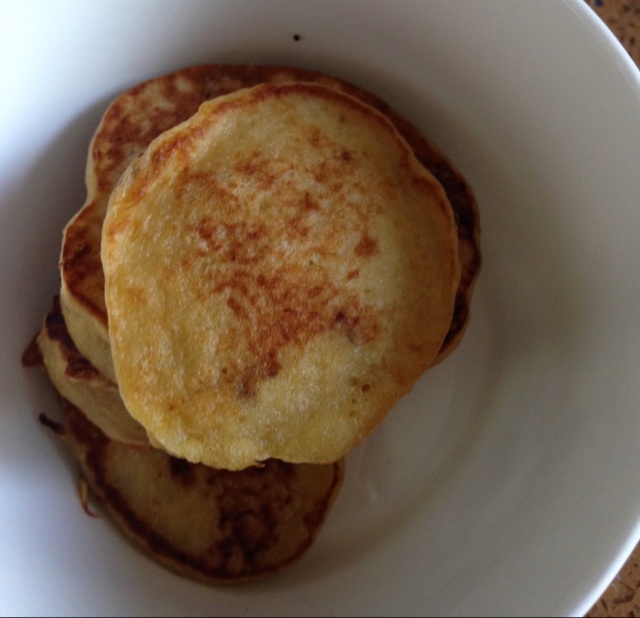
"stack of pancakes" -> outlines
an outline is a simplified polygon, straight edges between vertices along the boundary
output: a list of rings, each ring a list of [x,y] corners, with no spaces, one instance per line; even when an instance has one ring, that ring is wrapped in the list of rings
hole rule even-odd
[[[182,574],[208,582],[238,581],[275,571],[299,558],[314,541],[340,488],[344,455],[368,436],[425,370],[444,359],[458,345],[468,321],[472,290],[480,264],[476,203],[468,186],[451,164],[418,130],[374,96],[346,82],[314,72],[280,67],[213,65],[192,68],[147,81],[122,94],[106,111],[91,142],[86,173],[87,201],[65,228],[61,257],[61,289],[36,340],[48,375],[65,402],[66,422],[61,433],[78,460],[88,487],[124,532],[159,562]]]

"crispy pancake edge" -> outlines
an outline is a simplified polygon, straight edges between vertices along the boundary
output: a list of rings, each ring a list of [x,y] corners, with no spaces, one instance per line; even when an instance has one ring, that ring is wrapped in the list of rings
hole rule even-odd
[[[85,411],[86,416],[103,431],[109,438],[130,444],[141,446],[148,446],[149,440],[146,432],[142,426],[130,416],[122,401],[117,385],[104,377],[78,350],[69,334],[61,311],[58,297],[56,296],[46,316],[42,327],[36,339],[44,367],[50,380],[60,394],[75,405]]]

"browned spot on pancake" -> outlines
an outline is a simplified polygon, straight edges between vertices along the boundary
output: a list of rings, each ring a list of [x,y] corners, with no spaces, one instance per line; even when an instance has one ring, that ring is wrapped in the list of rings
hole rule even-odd
[[[255,397],[257,384],[261,381],[268,378],[273,378],[279,373],[281,366],[277,359],[277,355],[275,350],[269,350],[263,359],[259,362],[245,368],[240,371],[240,377],[236,382],[236,393],[241,398]]]
[[[342,162],[347,163],[351,162],[353,159],[353,154],[349,151],[345,149],[341,151],[339,156],[342,161]]]
[[[349,341],[356,344],[360,344],[365,343],[374,339],[378,332],[378,325],[373,323],[362,325],[362,318],[368,319],[368,311],[363,311],[358,302],[354,302],[351,306],[346,306],[341,308],[335,313],[333,321],[334,327],[345,334]]]
[[[203,217],[196,226],[191,226],[190,231],[195,231],[202,240],[206,242],[207,248],[206,258],[214,260],[218,263],[232,263],[238,265],[247,266],[256,264],[262,260],[267,249],[267,225],[260,223],[225,221],[217,221]]]
[[[96,168],[96,175],[99,180],[98,188],[102,192],[109,193],[128,163],[142,153],[155,137],[193,115],[203,100],[198,92],[178,90],[175,86],[175,79],[166,81],[146,82],[125,93],[111,105],[103,118],[100,130],[96,137],[95,146],[92,152]],[[172,101],[170,106],[158,107],[155,101],[158,91],[165,89],[165,101]]]
[[[239,179],[249,179],[261,189],[266,190],[271,187],[276,179],[276,174],[270,161],[266,160],[258,151],[248,154],[243,153],[233,165],[231,173]]]
[[[170,473],[174,482],[184,486],[189,486],[195,482],[195,477],[193,465],[186,461],[186,460],[171,456],[169,456],[168,461]]]
[[[379,250],[378,240],[367,234],[364,234],[355,248],[355,252],[357,256],[362,257],[370,257],[377,254]]]
[[[92,152],[94,164],[100,173],[97,175],[98,183],[97,187],[100,192],[108,192],[113,185],[116,176],[120,170],[123,162],[131,159],[142,149],[145,139],[141,125],[128,116],[121,106],[116,104],[105,114],[102,131],[108,135],[99,135]],[[104,150],[100,148],[104,142],[107,146]]]
[[[103,296],[104,290],[104,282],[99,251],[100,245],[101,228],[94,219],[95,214],[91,208],[79,213],[75,223],[67,228],[61,256],[61,266],[65,282],[72,294],[78,298],[85,307],[97,315],[103,316],[106,323],[106,313]]]
[[[59,298],[56,294],[52,307],[47,314],[45,320],[45,326],[48,337],[52,340],[60,342],[60,348],[63,352],[66,362],[65,374],[71,377],[87,380],[98,375],[98,371],[78,350],[68,332],[61,311]]]
[[[248,312],[237,300],[232,297],[227,299],[226,305],[231,309],[238,319],[243,320],[248,320],[249,316]]]
[[[289,345],[303,346],[314,337],[330,330],[342,332],[352,342],[363,344],[375,338],[379,332],[379,325],[373,311],[362,307],[355,296],[351,297],[326,279],[321,283],[309,283],[304,276],[305,268],[295,270],[291,268],[276,273],[262,273],[248,269],[234,270],[229,276],[222,275],[211,292],[227,295],[227,304],[232,310],[238,321],[238,328],[245,339],[248,350],[257,361],[244,369],[240,369],[240,378],[231,375],[226,378],[237,382],[239,395],[249,396],[255,393],[257,381],[277,375],[280,365],[277,359],[282,348]]]
[[[126,232],[131,225],[131,221],[130,217],[122,217],[122,219],[116,223],[113,224],[107,228],[105,228],[106,235],[108,239],[114,239],[121,234]],[[100,268],[102,268],[101,261],[100,263]]]
[[[302,206],[305,211],[317,211],[321,210],[321,207],[316,200],[313,199],[311,195],[306,191],[302,200]]]

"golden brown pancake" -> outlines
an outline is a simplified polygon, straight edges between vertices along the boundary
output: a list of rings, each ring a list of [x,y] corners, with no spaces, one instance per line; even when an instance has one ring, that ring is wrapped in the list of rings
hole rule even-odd
[[[444,188],[455,213],[458,232],[458,243],[462,272],[451,325],[436,361],[441,361],[458,345],[468,321],[472,290],[480,267],[478,214],[474,197],[465,180],[441,152],[414,126],[396,113],[378,98],[344,81],[317,73],[294,68],[242,65],[210,65],[190,68],[144,82],[119,96],[107,109],[91,142],[86,171],[87,199],[83,208],[70,222],[65,230],[61,255],[61,305],[71,336],[83,354],[110,380],[115,380],[109,342],[107,313],[104,303],[104,281],[100,258],[101,233],[108,200],[116,183],[130,162],[142,153],[156,136],[193,115],[203,101],[260,83],[282,83],[296,81],[317,82],[355,96],[385,114],[411,146],[420,162],[432,172]]]
[[[50,379],[57,390],[62,396],[84,411],[88,418],[96,425],[111,439],[130,444],[149,446],[149,441],[146,432],[142,426],[130,416],[122,401],[117,385],[104,377],[97,370],[86,358],[81,355],[69,335],[56,297],[51,308],[46,317],[42,328],[36,339],[42,361]]]
[[[357,99],[320,84],[302,83],[263,84],[205,102],[189,120],[161,134],[127,170],[113,192],[103,228],[102,260],[112,353],[120,392],[129,412],[167,452],[218,468],[240,469],[270,458],[299,463],[326,463],[339,459],[371,433],[396,402],[433,363],[451,323],[460,270],[454,216],[441,185],[414,156],[412,150],[384,115]]]
[[[212,584],[238,582],[275,572],[300,559],[310,547],[319,533],[338,492],[343,478],[343,461],[325,465],[293,465],[273,460],[266,462],[263,467],[234,472],[216,470],[177,459],[151,447],[137,447],[109,439],[72,404],[64,400],[66,425],[57,429],[80,464],[83,476],[97,500],[126,536],[156,561],[178,574]]]

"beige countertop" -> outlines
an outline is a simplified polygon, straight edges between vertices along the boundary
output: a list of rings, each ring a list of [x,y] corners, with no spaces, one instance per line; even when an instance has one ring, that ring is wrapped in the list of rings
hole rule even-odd
[[[625,616],[640,617],[640,545],[638,545],[619,573],[605,592],[588,614],[589,617]],[[609,27],[621,42],[635,62],[640,66],[640,0],[585,0]],[[615,509],[615,504],[610,506]]]

